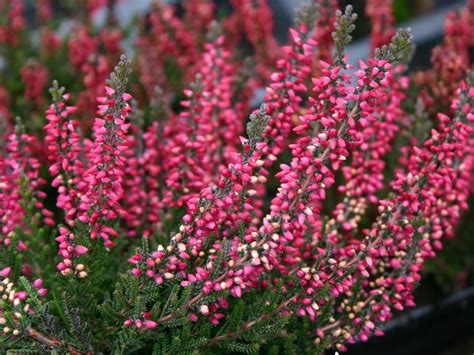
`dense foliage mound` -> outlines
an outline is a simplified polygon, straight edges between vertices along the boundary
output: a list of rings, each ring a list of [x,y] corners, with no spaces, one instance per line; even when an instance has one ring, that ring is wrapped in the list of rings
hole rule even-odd
[[[0,296],[0,350],[46,353],[220,353],[224,352],[321,353],[328,349],[346,350],[347,344],[383,334],[383,324],[391,319],[394,311],[414,306],[413,293],[426,260],[435,256],[445,238],[452,237],[465,209],[472,186],[473,161],[474,81],[469,54],[474,28],[474,2],[447,17],[445,41],[433,50],[431,69],[410,73],[406,71],[412,51],[410,30],[394,30],[390,1],[368,1],[367,12],[372,24],[372,54],[353,68],[345,55],[357,17],[349,6],[341,13],[333,0],[312,0],[299,11],[287,45],[280,47],[272,34],[272,15],[265,0],[231,0],[232,10],[217,8],[211,0],[185,0],[178,14],[174,7],[155,3],[149,14],[125,31],[113,17],[114,1],[109,2],[104,26],[93,22],[101,1],[74,2],[52,7],[48,0],[37,1],[36,18],[25,19],[22,0],[0,1]],[[252,98],[257,87],[266,87],[263,105],[252,112]],[[133,42],[132,61],[120,55]],[[46,85],[56,78],[48,94]]]

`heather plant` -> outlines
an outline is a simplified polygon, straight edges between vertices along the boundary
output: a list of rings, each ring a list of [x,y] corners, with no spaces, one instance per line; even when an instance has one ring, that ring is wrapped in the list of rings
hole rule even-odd
[[[350,5],[340,12],[334,0],[309,1],[298,13],[285,45],[280,47],[272,34],[272,16],[266,1],[232,1],[233,12],[224,16],[211,0],[184,1],[182,16],[173,6],[155,3],[147,16],[139,19],[131,59],[121,55],[123,42],[134,38],[113,19],[114,2],[71,2],[53,10],[65,12],[75,30],[69,35],[59,34],[50,1],[37,1],[36,29],[25,19],[22,1],[0,1],[0,51],[4,64],[0,69],[0,350],[13,352],[64,353],[281,353],[322,353],[329,349],[343,351],[352,343],[383,335],[384,325],[399,311],[415,305],[413,291],[420,282],[425,261],[436,256],[446,238],[452,237],[468,205],[473,175],[474,78],[469,57],[474,18],[472,1],[464,10],[448,15],[444,42],[433,50],[432,68],[412,73],[407,70],[413,49],[410,29],[394,30],[391,1],[367,1],[367,12],[373,25],[371,56],[354,67],[348,62],[347,51],[357,19]],[[252,111],[252,94],[259,85],[266,86],[262,106]],[[105,4],[109,11],[103,28],[94,23],[94,12]]]

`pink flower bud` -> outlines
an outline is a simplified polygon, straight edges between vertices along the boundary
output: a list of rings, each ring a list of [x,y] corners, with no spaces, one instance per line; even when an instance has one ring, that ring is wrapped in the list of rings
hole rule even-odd
[[[77,245],[74,250],[76,255],[79,256],[86,253],[88,250],[88,248],[84,246],[80,245]]]
[[[43,280],[39,278],[37,279],[33,282],[33,287],[37,288],[35,289],[39,289],[41,288],[43,284]]]
[[[7,267],[1,270],[0,271],[0,276],[6,277],[10,274],[11,270],[11,267]]]
[[[142,323],[146,326],[145,327],[150,329],[154,328],[159,324],[155,322],[150,320],[146,320]]]

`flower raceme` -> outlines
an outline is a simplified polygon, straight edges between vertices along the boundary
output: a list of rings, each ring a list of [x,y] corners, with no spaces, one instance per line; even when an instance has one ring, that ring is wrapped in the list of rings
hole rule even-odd
[[[327,76],[315,81],[315,93],[323,92],[333,80],[338,85],[337,90],[338,99],[319,118],[313,113],[321,111],[313,100],[314,110],[302,118],[304,125],[296,127],[295,131],[301,135],[306,133],[303,127],[311,128],[310,121],[320,121],[325,130],[321,131],[310,143],[306,137],[291,146],[294,158],[294,173],[302,167],[303,178],[298,178],[284,166],[280,176],[284,178],[276,198],[272,202],[270,214],[266,218],[259,232],[253,232],[244,236],[243,241],[236,237],[231,243],[214,237],[212,253],[207,264],[187,274],[188,260],[201,259],[206,256],[203,249],[205,240],[213,235],[226,216],[225,210],[231,211],[233,193],[241,192],[244,185],[225,184],[245,166],[239,165],[240,169],[236,171],[237,165],[228,166],[235,172],[231,173],[221,172],[225,179],[219,188],[226,191],[226,187],[230,188],[231,196],[226,196],[221,200],[219,190],[211,194],[204,192],[199,200],[195,199],[188,205],[191,209],[183,218],[184,224],[172,239],[172,244],[167,248],[162,247],[148,256],[135,254],[129,261],[138,266],[143,262],[146,277],[154,279],[156,283],[161,284],[167,279],[186,278],[181,284],[185,286],[196,282],[203,283],[203,294],[228,290],[234,296],[241,297],[243,289],[256,287],[259,283],[256,275],[275,268],[287,275],[300,259],[298,248],[304,246],[305,219],[312,220],[314,203],[323,199],[326,185],[330,185],[335,181],[331,169],[338,169],[349,153],[348,148],[360,141],[359,127],[367,126],[376,119],[370,117],[371,107],[378,97],[385,98],[383,90],[389,86],[391,65],[386,58],[379,58],[369,61],[369,66],[361,62],[361,70],[354,75],[359,79],[357,87],[347,87],[335,79],[350,83],[350,77],[344,74],[339,78],[341,67],[325,64]],[[214,262],[225,248],[229,248],[228,272],[222,274],[213,281],[207,279],[213,274]],[[252,180],[251,171],[253,164],[261,165],[259,148],[266,146],[265,140],[255,145],[256,150],[250,149],[250,159],[244,157],[248,170],[246,181]],[[257,126],[259,121],[265,122],[266,107],[254,116],[252,123]],[[408,40],[402,47],[385,52],[387,58],[398,57],[396,51],[403,51],[408,44]],[[137,276],[143,275],[141,268],[134,268],[133,274]],[[307,158],[299,157],[300,151],[311,153]],[[204,313],[202,304],[200,314],[209,316],[208,307]],[[301,191],[309,191],[300,202]],[[219,301],[211,305],[215,309],[220,309]],[[320,94],[322,106],[327,96]],[[309,158],[312,154],[317,155],[313,162]],[[408,38],[406,33],[402,32],[398,36]],[[292,199],[284,202],[279,196]],[[217,209],[218,205],[227,207],[223,210]],[[212,319],[214,323],[218,322],[219,317]],[[255,155],[259,160],[253,160],[251,155]],[[346,18],[351,16],[350,12],[345,14]],[[347,136],[349,140],[345,141],[342,137]],[[312,188],[312,183],[320,189]],[[338,119],[344,122],[337,124]],[[355,101],[356,105],[348,104]],[[309,167],[315,163],[315,168]],[[308,148],[312,142],[312,149]]]
[[[206,186],[213,182],[216,175],[216,169],[229,162],[231,155],[235,152],[242,125],[232,105],[233,90],[232,85],[236,73],[235,66],[231,61],[231,53],[223,47],[224,39],[221,35],[216,39],[206,44],[200,71],[191,87],[183,92],[187,98],[180,103],[185,108],[173,124],[178,125],[173,129],[180,131],[163,147],[168,153],[163,165],[166,170],[166,183],[169,189],[165,192],[164,203],[181,206],[190,198],[194,196]],[[181,191],[179,200],[175,202],[176,191]]]
[[[279,48],[271,33],[271,22],[260,21],[271,17],[266,0],[231,2],[236,11],[219,26],[212,21],[218,6],[206,0],[184,2],[182,18],[171,6],[156,4],[137,41],[138,80],[132,77],[131,62],[122,57],[107,82],[105,77],[126,33],[112,27],[95,32],[81,22],[75,35],[67,39],[70,61],[67,71],[79,76],[77,96],[53,82],[51,106],[45,108],[43,132],[10,123],[9,100],[2,101],[0,143],[0,226],[1,230],[0,285],[0,337],[9,350],[19,342],[30,350],[80,353],[107,352],[143,352],[168,353],[180,349],[205,353],[209,349],[250,352],[269,351],[267,339],[278,352],[290,345],[303,352],[321,353],[328,349],[346,350],[348,345],[383,333],[384,324],[399,310],[414,306],[413,290],[422,278],[424,262],[436,255],[446,237],[452,237],[467,208],[473,169],[474,79],[466,53],[471,11],[462,11],[462,29],[455,31],[450,14],[445,42],[457,76],[447,84],[448,68],[435,49],[433,56],[437,64],[425,72],[412,75],[406,71],[412,37],[409,30],[392,31],[390,1],[369,1],[366,9],[373,23],[373,54],[354,68],[348,63],[346,52],[357,17],[350,7],[333,13],[334,0],[310,1],[299,13],[287,45]],[[57,70],[33,59],[23,66],[24,95],[34,114],[43,105],[44,78]],[[255,73],[240,67],[239,40],[247,40],[254,51]],[[251,92],[257,82],[266,83],[264,103],[247,117]],[[430,128],[421,133],[411,123],[423,116]],[[48,2],[41,2],[40,23],[51,17]],[[93,101],[96,112],[93,121],[84,119]],[[39,82],[30,81],[36,67],[41,73]],[[11,45],[20,38],[16,35],[6,41]],[[229,24],[241,24],[242,34]],[[49,59],[60,54],[46,50]]]
[[[130,109],[129,101],[133,98],[125,90],[130,65],[123,57],[110,79],[111,85],[105,87],[106,96],[97,98],[99,103],[97,113],[99,117],[95,118],[92,130],[94,137],[93,143],[86,153],[90,164],[84,174],[84,182],[88,186],[80,198],[78,217],[78,221],[89,224],[91,228],[90,232],[92,239],[99,237],[103,239],[106,247],[112,247],[115,243],[109,238],[118,236],[117,232],[105,223],[117,218],[122,213],[119,201],[123,197],[122,178],[124,171],[124,152],[127,148],[127,135],[130,124],[127,120]]]

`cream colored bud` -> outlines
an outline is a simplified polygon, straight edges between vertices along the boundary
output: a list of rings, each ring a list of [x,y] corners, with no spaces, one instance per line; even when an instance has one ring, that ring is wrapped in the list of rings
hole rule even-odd
[[[253,189],[251,189],[247,191],[248,196],[255,196],[257,193],[257,191]]]

